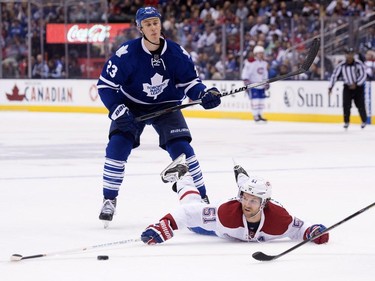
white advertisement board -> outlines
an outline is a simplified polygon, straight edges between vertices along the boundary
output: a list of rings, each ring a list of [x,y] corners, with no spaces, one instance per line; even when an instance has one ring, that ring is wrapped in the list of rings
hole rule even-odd
[[[96,86],[97,80],[70,80],[58,79],[54,80],[2,79],[0,83],[0,110],[14,110],[51,111],[84,112],[107,112],[99,98]],[[342,121],[342,91],[343,83],[337,82],[330,97],[328,93],[328,81],[292,81],[281,81],[272,83],[268,92],[269,98],[267,98],[264,113],[271,120],[276,120],[334,122]],[[246,91],[223,97],[221,105],[214,109],[206,111],[199,105],[190,107],[183,111],[189,116],[200,117],[227,118],[225,117],[251,119],[251,104]],[[223,93],[244,87],[243,81],[232,81],[212,80],[203,82],[209,87],[215,86]],[[373,101],[375,97],[373,82],[366,84],[366,103],[368,115],[371,116],[374,111]],[[358,112],[353,103],[352,112],[353,118],[358,118]]]
[[[54,80],[24,79],[17,80],[11,79],[2,79],[0,82],[0,106],[5,109],[20,106],[32,108],[36,106],[42,110],[42,106],[51,107],[56,107],[60,109],[63,107],[103,107],[96,88],[96,80],[70,80],[58,79]]]

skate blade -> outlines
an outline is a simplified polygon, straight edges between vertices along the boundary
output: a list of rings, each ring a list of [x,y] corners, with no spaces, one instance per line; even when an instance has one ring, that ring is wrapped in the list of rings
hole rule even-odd
[[[174,166],[178,164],[185,163],[186,159],[186,155],[183,153],[178,157],[163,170],[160,174],[160,175],[163,179],[163,174],[169,169],[173,166]]]
[[[107,229],[109,226],[109,221],[103,221],[104,229]]]

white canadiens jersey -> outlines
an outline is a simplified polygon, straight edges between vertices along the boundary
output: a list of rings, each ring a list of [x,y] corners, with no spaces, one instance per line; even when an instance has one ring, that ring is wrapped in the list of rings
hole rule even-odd
[[[243,215],[241,203],[236,200],[232,200],[219,205],[195,204],[183,204],[176,211],[171,213],[176,222],[178,228],[185,226],[189,228],[199,227],[207,231],[212,231],[219,237],[233,240],[263,242],[276,239],[287,238],[294,240],[303,240],[304,234],[308,226],[301,220],[292,216],[282,207],[273,202],[269,202],[262,212],[259,226],[256,232],[250,235],[245,216]]]
[[[242,80],[248,80],[250,84],[251,83],[255,83],[262,82],[268,79],[268,64],[266,61],[262,60],[255,60],[251,62],[247,61],[245,61],[241,76]],[[264,85],[260,86],[254,88],[258,89],[264,89]]]

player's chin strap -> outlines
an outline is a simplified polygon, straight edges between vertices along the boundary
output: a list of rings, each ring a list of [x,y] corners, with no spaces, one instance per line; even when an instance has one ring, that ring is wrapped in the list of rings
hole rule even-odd
[[[159,44],[151,42],[145,35],[142,31],[142,27],[140,27],[140,30],[142,34],[142,36],[145,40],[154,45],[159,46],[161,45],[160,40],[159,38]]]
[[[159,46],[161,45],[160,40],[159,38],[159,44],[158,44],[151,42],[143,33],[143,38],[150,43],[154,45]]]
[[[263,202],[262,202],[260,207],[258,211],[255,215],[254,215],[249,218],[252,218],[256,216],[264,209],[266,205],[269,201],[269,199],[267,199]]]

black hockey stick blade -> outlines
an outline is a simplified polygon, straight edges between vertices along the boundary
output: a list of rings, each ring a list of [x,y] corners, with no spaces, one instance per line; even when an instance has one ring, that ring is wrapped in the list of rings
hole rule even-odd
[[[374,206],[375,206],[375,202],[373,202],[373,203],[362,209],[349,216],[333,225],[327,228],[323,231],[317,235],[309,238],[281,253],[277,255],[267,255],[262,252],[256,252],[252,254],[253,258],[259,261],[269,261],[277,259],[309,242],[321,236],[326,233],[345,222],[360,214]]]
[[[254,83],[246,85],[242,87],[226,92],[221,93],[220,97],[231,95],[248,90],[249,89],[253,88],[274,82],[283,80],[291,77],[297,75],[301,74],[309,70],[319,50],[320,46],[320,40],[317,38],[315,38],[312,43],[306,58],[300,67],[296,70],[286,74],[274,77],[258,83]],[[168,108],[164,109],[137,117],[135,119],[137,122],[146,120],[160,116],[164,114],[169,113],[189,107],[194,105],[201,104],[201,100],[197,100],[195,101],[175,106]]]
[[[300,67],[300,69],[303,73],[304,72],[308,71],[312,64],[314,60],[317,55],[320,48],[320,39],[316,38],[315,38],[312,43],[310,47],[309,52],[306,58]]]
[[[270,261],[277,258],[279,256],[273,256],[267,255],[262,252],[259,251],[254,253],[253,252],[252,257],[255,259],[261,261]]]
[[[28,256],[23,256],[19,254],[13,254],[10,259],[12,261],[19,261],[27,259],[40,258],[46,256],[45,254],[40,254]]]

